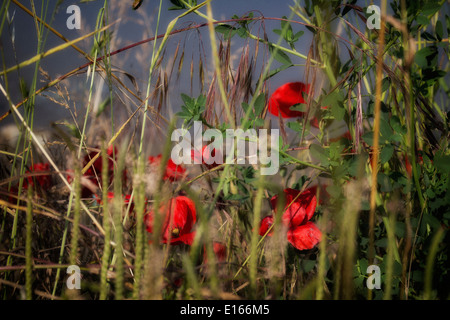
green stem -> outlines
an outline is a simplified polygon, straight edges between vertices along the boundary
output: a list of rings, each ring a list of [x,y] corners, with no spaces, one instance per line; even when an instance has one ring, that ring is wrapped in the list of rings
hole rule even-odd
[[[107,272],[108,272],[109,265],[111,253],[111,219],[109,207],[108,196],[108,190],[107,185],[109,184],[108,169],[108,159],[105,146],[104,144],[102,147],[102,195],[103,223],[103,227],[105,232],[104,241],[104,245],[102,258],[100,276],[100,300],[104,300],[107,298],[108,292]]]
[[[32,200],[32,192],[33,188],[29,185],[28,192],[28,196],[26,216],[26,243],[25,247],[26,269],[26,283],[25,287],[26,291],[26,299],[31,301],[32,297],[32,283],[33,279],[32,274],[33,269],[32,246],[32,229],[33,223]]]
[[[279,150],[279,154],[283,155],[283,156],[288,158],[292,160],[293,162],[319,170],[323,172],[329,172],[329,170],[320,166],[316,165],[306,162],[300,160],[285,152],[281,150]]]

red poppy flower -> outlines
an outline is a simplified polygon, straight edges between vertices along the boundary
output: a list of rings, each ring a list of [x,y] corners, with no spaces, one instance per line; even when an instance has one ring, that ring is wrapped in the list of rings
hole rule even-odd
[[[175,181],[180,179],[184,177],[185,175],[186,170],[183,166],[175,164],[170,158],[169,158],[163,178],[165,180]],[[162,154],[159,155],[155,157],[151,156],[150,155],[148,160],[149,160],[151,166],[153,166],[157,169],[158,169],[162,158]]]
[[[314,190],[310,189],[306,190],[300,194],[300,191],[292,189],[285,189],[284,192],[286,199],[286,203],[282,218],[282,223],[288,228],[287,235],[287,239],[297,250],[303,250],[312,249],[321,239],[321,232],[314,223],[309,221],[312,217],[316,208],[317,202]],[[269,229],[273,223],[274,216],[268,216],[262,220],[260,228],[260,235],[264,235]],[[271,202],[276,214],[277,206],[278,196],[274,196],[271,200]],[[271,233],[268,234],[270,237]]]
[[[9,188],[9,192],[7,189],[1,189],[0,187],[0,199],[6,199],[9,203],[13,203],[17,202],[18,193],[18,189],[16,187],[12,186]]]
[[[269,215],[271,216],[267,216],[261,220],[260,229],[259,233],[261,236],[265,235],[270,228],[273,224],[274,223],[274,219],[273,215]],[[270,236],[274,233],[271,231],[269,231],[268,235]]]
[[[101,186],[102,178],[103,160],[101,156],[94,161],[94,163],[86,171],[83,176],[89,180],[94,185],[98,187]],[[113,173],[114,169],[114,160],[117,153],[117,148],[115,148],[111,145],[107,150],[108,162],[108,171],[109,183],[111,183],[113,179],[114,175]],[[82,192],[82,197],[86,198],[92,196],[94,193],[94,191],[87,187],[83,185]],[[93,151],[84,157],[83,163],[83,167],[87,165],[91,160],[98,152]]]
[[[223,244],[219,242],[214,242],[213,245],[213,250],[215,254],[218,261],[221,262],[225,261],[227,252],[226,251],[226,246]]]
[[[224,262],[226,258],[227,253],[226,249],[227,249],[225,245],[224,244],[220,242],[214,241],[213,244],[213,251],[218,262]],[[203,248],[204,253],[203,258],[203,263],[205,264],[209,263],[208,262],[206,251],[206,247]]]
[[[186,244],[191,245],[194,239],[195,231],[193,231],[193,227],[196,221],[196,211],[194,202],[190,199],[184,196],[178,196],[173,198],[166,204],[161,207],[159,212],[163,216],[162,235],[162,243],[167,243],[170,238],[170,244],[175,245],[183,243]],[[154,211],[150,211],[144,218],[145,220],[147,231],[152,234],[153,230]]]
[[[289,109],[296,104],[302,104],[306,103],[303,96],[304,92],[306,94],[309,92],[310,86],[305,84],[301,82],[290,82],[281,86],[273,92],[269,100],[268,111],[272,114],[276,116],[280,113],[283,118],[287,118],[300,117],[304,116],[304,112],[292,110]]]
[[[211,150],[212,147],[210,145],[206,145],[202,147],[202,151],[201,152],[196,149],[192,149],[191,154],[191,156],[193,163],[197,163],[201,162],[204,165],[210,169],[220,165],[217,163],[212,159],[216,157],[216,151],[218,157],[219,155],[218,151],[214,148]]]
[[[27,174],[32,174],[34,175],[29,177],[28,176],[26,180],[24,180],[23,187],[26,189],[29,185],[34,186],[33,178],[34,178],[38,185],[43,188],[50,188],[52,183],[51,176],[48,172],[50,171],[50,165],[47,163],[37,163],[35,164],[34,164],[30,171],[26,171]],[[34,174],[39,174],[37,175]]]

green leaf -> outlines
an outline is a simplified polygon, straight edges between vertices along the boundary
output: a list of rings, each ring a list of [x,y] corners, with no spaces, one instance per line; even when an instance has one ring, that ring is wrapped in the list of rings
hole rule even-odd
[[[436,23],[435,32],[436,30],[436,36],[439,41],[442,41],[442,39],[444,32],[444,26],[443,28],[442,23],[439,19]]]
[[[345,115],[345,108],[344,110],[343,105],[340,105],[336,106],[331,109],[331,113],[337,121],[343,120],[343,119]]]
[[[300,37],[304,34],[304,31],[300,31],[296,33],[295,34],[293,37],[292,42],[294,42],[298,41]]]
[[[249,104],[245,102],[241,102],[243,103],[241,105],[245,113],[247,113],[249,108]]]
[[[390,120],[390,124],[394,131],[399,134],[406,134],[406,127],[401,125],[400,119],[396,116],[392,116]]]
[[[450,174],[450,155],[443,155],[437,154],[434,159],[434,164],[438,170],[442,171],[443,173]]]
[[[341,120],[343,119],[345,114],[345,110],[343,104],[344,98],[340,92],[338,91],[334,91],[328,95],[322,100],[321,105],[323,106],[327,106],[333,116],[336,120]]]
[[[235,33],[236,35],[237,29],[227,24],[219,24],[221,25],[216,26],[215,31],[216,29],[216,32],[223,34],[225,39],[229,39],[234,36]]]
[[[280,36],[281,36],[282,32],[280,29],[273,29],[272,31],[276,34]]]
[[[266,102],[266,100],[265,93],[260,93],[262,94],[259,94],[255,101],[254,106],[255,113],[254,113],[256,117],[260,116],[265,106]]]
[[[382,82],[382,92],[384,92],[389,88],[390,84],[390,79],[391,78],[387,77],[383,79]]]
[[[247,34],[247,29],[243,27],[242,27],[237,30],[237,34],[242,38],[246,38],[248,33]]]
[[[387,162],[391,159],[392,156],[394,151],[394,147],[390,144],[386,144],[382,149],[380,153],[380,160],[382,164],[386,163]]]
[[[380,239],[375,242],[375,244],[377,247],[381,247],[386,248],[388,244],[388,239],[385,237],[384,237]]]
[[[314,260],[308,260],[304,259],[300,261],[303,271],[307,273],[308,272],[312,270],[316,264],[316,261]]]
[[[292,62],[288,55],[282,51],[274,48],[273,46],[269,46],[271,52],[275,60],[276,60],[284,65],[292,65]]]
[[[270,72],[266,77],[264,80],[266,80],[272,77],[282,71],[288,68],[293,66],[293,64],[285,64],[287,65],[283,65],[278,68],[275,69],[271,71]]]
[[[193,99],[187,95],[183,93],[181,93],[181,97],[185,105],[188,106],[192,104],[192,101]]]
[[[329,164],[329,154],[328,150],[325,149],[320,146],[321,145],[315,144],[311,144],[310,147],[311,155],[319,160],[323,166],[327,167]]]
[[[302,124],[296,121],[292,121],[287,123],[287,127],[288,127],[293,130],[297,132],[301,132],[303,127]]]
[[[424,39],[430,41],[436,41],[437,39],[436,37],[428,32],[426,32],[426,31],[421,34],[421,35],[423,38]]]
[[[429,19],[423,15],[421,15],[417,17],[416,21],[418,24],[426,26],[427,25],[430,23]]]
[[[307,105],[303,103],[299,103],[301,104],[296,104],[290,107],[289,109],[295,111],[306,112],[307,110]]]
[[[264,119],[260,118],[256,118],[258,119],[255,119],[254,124],[254,126],[259,127],[265,126],[264,125]]]
[[[437,54],[437,48],[435,47],[426,47],[421,49],[416,52],[414,60],[417,65],[422,68],[424,68],[428,66],[431,61]]]
[[[373,132],[368,132],[362,135],[362,139],[370,146],[373,146]]]
[[[386,120],[382,119],[380,119],[380,133],[383,138],[389,141],[390,141],[391,136],[393,135],[393,131],[389,124]]]

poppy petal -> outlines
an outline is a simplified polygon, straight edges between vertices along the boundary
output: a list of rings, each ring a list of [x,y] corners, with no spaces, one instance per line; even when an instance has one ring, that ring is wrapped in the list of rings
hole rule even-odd
[[[171,240],[171,245],[178,245],[182,243],[186,244],[187,245],[192,245],[193,242],[195,237],[195,231],[187,234],[184,234],[177,237],[172,237]],[[167,244],[167,240],[163,240],[162,242]]]
[[[166,244],[169,238],[171,244],[178,244],[180,243],[191,244],[194,236],[192,229],[196,221],[196,211],[194,202],[190,199],[184,196],[179,196],[172,199],[159,210],[160,214],[164,215],[164,220],[162,228],[162,242]],[[153,229],[154,211],[150,211],[144,218],[147,232],[152,233]]]
[[[316,209],[317,201],[315,194],[313,190],[308,189],[304,191],[300,194],[299,190],[289,188],[284,190],[284,194],[286,198],[285,210],[283,214],[282,220],[285,225],[289,225],[290,227],[297,226],[302,224],[306,221],[311,219]],[[278,197],[276,194],[271,200],[272,207],[276,210],[277,206]]]
[[[272,215],[270,216],[268,216],[263,219],[262,220],[260,226],[259,234],[262,236],[264,236],[267,232],[274,222],[274,219]],[[270,231],[268,235],[270,236],[273,234]]]
[[[166,167],[163,178],[163,180],[176,181],[184,177],[186,170],[183,166],[175,164],[169,157]],[[157,155],[159,156],[149,156],[148,160],[149,160],[150,165],[154,167],[158,170],[162,158],[162,154]]]
[[[293,106],[297,104],[302,104],[306,102],[303,97],[303,93],[309,92],[309,86],[301,82],[291,82],[283,85],[274,91],[269,100],[268,107],[268,111],[272,114],[276,116],[280,113],[283,118],[301,117],[304,116],[304,112],[289,109]]]
[[[287,236],[288,240],[296,249],[301,250],[306,250],[311,249],[320,242],[322,235],[321,231],[317,227],[314,223],[309,221],[304,224],[288,230]]]

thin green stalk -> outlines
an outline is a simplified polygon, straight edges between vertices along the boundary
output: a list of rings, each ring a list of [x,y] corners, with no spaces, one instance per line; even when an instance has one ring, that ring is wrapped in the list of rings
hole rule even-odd
[[[253,208],[253,221],[252,225],[253,227],[251,237],[251,248],[249,266],[249,274],[250,288],[251,294],[254,299],[257,297],[257,288],[256,284],[257,276],[257,267],[258,257],[257,252],[258,246],[259,230],[258,226],[261,219],[261,215],[262,203],[264,192],[264,176],[260,175],[258,183],[258,188],[257,190]]]
[[[330,45],[333,44],[328,40],[330,39],[326,39],[326,35],[324,32],[320,32],[319,36],[320,36],[322,48],[322,52],[324,53],[323,62],[325,66],[325,71],[332,87],[334,87],[337,83],[337,81],[334,73],[331,66],[332,66],[333,62],[330,60],[332,47],[331,49]],[[322,23],[323,25],[323,23],[321,15],[323,11],[321,11],[318,5],[315,5],[314,8],[315,16],[317,20],[318,27],[323,28]]]
[[[122,215],[124,203],[123,204],[122,189],[122,179],[121,179],[123,172],[125,160],[125,153],[124,144],[120,151],[118,163],[116,170],[114,172],[114,192],[113,205],[114,238],[116,244],[114,253],[115,261],[115,269],[116,273],[115,282],[115,300],[122,300],[124,296],[124,263],[123,240],[123,234]],[[107,202],[107,199],[102,200]]]
[[[70,253],[69,262],[71,265],[75,265],[78,251],[78,243],[80,231],[79,227],[81,214],[80,215],[81,201],[81,182],[80,184],[81,177],[80,168],[78,164],[75,165],[74,184],[74,192],[75,196],[74,203],[74,211],[72,227],[71,240],[71,249]]]
[[[86,110],[83,126],[81,134],[79,147],[78,149],[77,158],[80,159],[81,155],[82,147],[84,143],[88,117],[90,112],[92,95],[94,83],[96,72],[97,57],[99,48],[98,49],[98,44],[100,44],[100,33],[96,33],[94,36],[94,44],[93,42],[94,50],[94,54],[91,79],[90,84],[88,98]],[[101,25],[102,21],[103,13],[106,8],[102,7],[97,17],[96,30],[98,30]]]
[[[383,300],[391,300],[392,294],[392,281],[393,275],[394,259],[400,263],[399,253],[398,252],[395,239],[395,235],[396,213],[389,213],[389,218],[383,216],[384,225],[385,223],[388,239],[388,245],[386,257],[386,265],[384,293]]]
[[[144,106],[144,110],[141,133],[139,149],[138,156],[138,161],[141,161],[142,154],[145,134],[146,124],[146,119],[147,119],[146,115],[148,108],[148,98],[150,95],[151,81],[154,67],[157,60],[156,47],[157,41],[157,37],[155,37],[153,44],[152,56],[149,71],[148,82],[145,101]],[[162,0],[160,0],[159,6],[156,26],[155,31],[155,35],[157,35],[159,27],[161,11],[162,7]],[[167,35],[170,31],[168,29],[164,38],[165,39]],[[169,24],[168,28],[171,26]],[[161,46],[164,44],[162,42]]]
[[[440,227],[433,238],[428,253],[425,269],[424,289],[424,293],[423,300],[430,300],[432,297],[432,290],[433,270],[435,258],[439,248],[439,244],[440,244],[443,238],[445,230],[441,227]]]
[[[418,196],[421,209],[426,210],[425,203],[419,179],[419,174],[417,169],[416,154],[416,133],[415,102],[414,91],[411,74],[411,70],[410,53],[412,49],[410,48],[409,35],[407,31],[407,9],[405,1],[401,0],[401,10],[403,29],[403,38],[404,54],[405,58],[403,59],[404,63],[407,93],[408,91],[410,97],[405,97],[405,109],[408,108],[409,114],[409,122],[407,126],[408,127],[409,147],[408,154],[412,170],[412,175]]]
[[[103,253],[102,258],[100,276],[100,300],[104,300],[107,298],[109,286],[107,280],[107,273],[108,271],[111,253],[111,217],[109,208],[108,195],[108,189],[107,187],[109,183],[108,170],[108,157],[106,151],[105,145],[103,145],[102,148],[102,195],[103,227],[105,232],[104,241]]]
[[[133,299],[139,299],[143,265],[144,257],[145,234],[144,231],[144,216],[146,203],[145,202],[145,187],[143,181],[139,181],[136,188],[135,204],[136,216],[136,234],[135,255],[136,257],[134,263],[134,278]],[[143,176],[145,165],[144,159],[142,156],[138,161],[138,176]]]
[[[326,260],[326,239],[322,239],[319,244],[319,255],[317,271],[316,288],[316,300],[322,300],[324,295],[325,276]],[[328,213],[326,210],[320,221],[320,225],[322,226],[321,230],[326,230],[326,226],[328,222]]]
[[[233,119],[224,86],[222,79],[221,65],[217,49],[217,45],[215,36],[215,32],[213,22],[212,10],[210,0],[206,1],[207,6],[207,10],[208,26],[210,38],[212,53],[212,58],[213,58],[216,77],[223,106],[224,106],[227,118],[233,129],[235,129],[236,125]]]
[[[32,234],[33,220],[32,201],[33,189],[29,185],[27,197],[26,226],[26,242],[25,247],[26,269],[26,285],[25,283],[26,299],[28,300],[32,300],[32,292],[33,272],[33,268],[32,245]]]
[[[342,244],[339,249],[339,259],[341,267],[338,277],[342,278],[340,282],[341,284],[338,289],[339,290],[339,297],[347,300],[353,298],[353,291],[354,287],[353,278],[353,269],[355,264],[356,250],[355,242],[357,238],[359,212],[361,208],[361,184],[360,180],[346,186],[345,195],[346,201],[340,213],[341,217],[340,223],[341,227],[339,240],[343,243]]]
[[[182,260],[183,266],[186,273],[187,279],[188,282],[190,286],[194,291],[194,292],[196,299],[201,299],[202,297],[199,282],[195,273],[194,267],[188,255],[183,255]]]
[[[201,249],[201,244],[204,244],[205,252],[207,259],[207,269],[209,280],[211,290],[213,297],[218,297],[219,289],[219,280],[217,276],[217,269],[216,258],[213,247],[213,242],[211,241],[209,229],[209,221],[210,216],[205,211],[203,206],[198,197],[195,193],[190,190],[186,190],[190,199],[194,201],[196,208],[198,219],[200,223],[197,227],[196,236],[194,240],[189,258],[191,262],[198,261],[198,254]],[[197,236],[198,232],[199,236]]]
[[[319,170],[323,172],[329,172],[328,169],[322,167],[314,164],[302,161],[281,150],[279,150],[279,154],[290,159],[291,160],[296,163]]]
[[[107,80],[108,80],[109,98],[111,109],[110,107],[111,117],[111,130],[113,136],[115,131],[114,126],[114,117],[113,98],[114,98],[112,82],[111,59],[110,55],[111,51],[111,38],[109,34],[104,30],[103,35],[106,40],[104,47],[104,58],[105,56],[104,62],[105,68],[104,68]],[[104,17],[105,22],[103,23],[107,26],[109,19],[108,0],[105,0],[104,3],[105,12]]]

